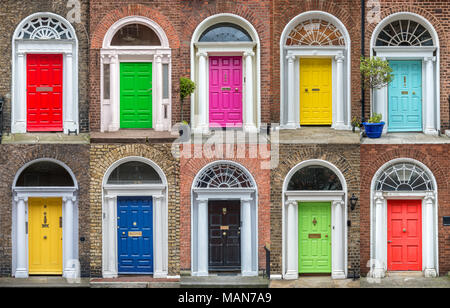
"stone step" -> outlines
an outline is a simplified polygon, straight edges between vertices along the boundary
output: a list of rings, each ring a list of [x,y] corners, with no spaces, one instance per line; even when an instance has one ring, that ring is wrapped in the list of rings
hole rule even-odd
[[[269,280],[265,278],[261,277],[253,277],[231,276],[219,276],[197,277],[182,277],[180,283],[180,288],[268,288],[269,284]]]

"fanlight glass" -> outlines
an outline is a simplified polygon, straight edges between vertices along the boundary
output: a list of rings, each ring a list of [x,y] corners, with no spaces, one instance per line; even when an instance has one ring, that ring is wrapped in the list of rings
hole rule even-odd
[[[432,37],[429,31],[422,25],[414,21],[410,20],[397,20],[392,22],[383,28],[379,34],[376,41],[376,46],[433,46],[434,44]]]
[[[160,40],[156,33],[153,30],[146,26],[141,24],[130,24],[121,28],[114,36],[111,42],[111,46],[160,46],[161,44]]]
[[[311,191],[316,191],[329,190],[331,191],[342,190],[342,185],[337,175],[331,170],[323,166],[317,165],[312,165],[303,168],[299,170],[293,175],[288,184],[287,190],[292,191],[300,191],[304,190]]]
[[[18,187],[71,187],[75,185],[71,176],[67,171],[67,170],[58,164],[52,162],[46,161],[41,162],[37,162],[27,167],[20,175],[16,183],[17,188]]]
[[[121,185],[138,184],[162,184],[162,180],[156,170],[147,164],[140,162],[133,161],[124,163],[117,167],[111,174],[108,179],[107,184]]]
[[[42,17],[35,18],[26,23],[22,28],[19,33],[17,39],[47,39],[45,40],[54,39],[75,39],[72,33],[68,27],[58,19],[49,17],[42,16]]]
[[[399,163],[401,164],[396,164],[384,170],[377,180],[376,185],[376,191],[429,191],[433,190],[433,185],[431,180],[427,173],[421,168],[413,164],[407,163]]]
[[[330,22],[319,19],[310,19],[312,20],[307,20],[297,25],[290,33],[287,38],[286,43],[287,46],[303,46],[301,45],[310,46],[345,46],[345,40],[343,35],[339,29],[334,25]]]
[[[218,23],[208,28],[200,37],[199,42],[251,42],[253,41],[251,37],[246,30],[239,26],[231,23]]]
[[[248,177],[246,173],[238,167],[230,164],[221,163],[211,166],[202,172],[195,184],[195,188],[250,188],[254,187],[252,180]]]

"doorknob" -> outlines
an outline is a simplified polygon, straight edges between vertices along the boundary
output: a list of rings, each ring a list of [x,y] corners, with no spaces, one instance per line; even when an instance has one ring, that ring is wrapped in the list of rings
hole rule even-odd
[[[47,236],[44,236],[44,239],[47,239]]]
[[[223,232],[224,237],[226,234],[226,232]]]
[[[404,234],[406,231],[405,227],[403,230]]]

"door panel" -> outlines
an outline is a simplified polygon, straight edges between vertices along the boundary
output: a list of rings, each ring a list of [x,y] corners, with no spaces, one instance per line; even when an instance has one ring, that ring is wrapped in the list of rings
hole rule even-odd
[[[136,273],[143,274],[149,274],[153,273],[153,218],[152,197],[117,197],[117,207],[118,243],[118,269],[119,273],[126,274]]]
[[[63,112],[62,108],[63,98],[63,56],[60,54],[27,54],[27,131],[63,131]]]
[[[328,202],[300,202],[298,210],[298,222],[299,240],[298,244],[299,254],[299,273],[331,273],[331,204]]]
[[[29,244],[29,274],[34,275],[38,274],[45,275],[62,275],[62,198],[29,198],[28,205],[28,220],[29,232],[28,236]]]
[[[120,128],[152,128],[152,63],[140,62],[136,63],[122,62],[120,65]]]
[[[209,117],[210,127],[242,127],[242,57],[231,56],[225,57],[211,56],[209,63]]]
[[[421,218],[421,200],[388,200],[388,270],[395,271],[422,271],[422,241]]]
[[[331,59],[314,59],[300,58],[300,125],[332,125],[332,78]]]
[[[393,81],[389,84],[388,91],[389,98],[388,107],[388,131],[396,132],[409,131],[422,131],[422,61],[388,61],[393,70]]]
[[[240,201],[209,201],[209,271],[234,270],[241,270],[240,230]]]

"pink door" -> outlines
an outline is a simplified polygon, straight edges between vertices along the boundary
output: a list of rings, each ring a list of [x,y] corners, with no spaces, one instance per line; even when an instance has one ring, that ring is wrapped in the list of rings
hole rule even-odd
[[[242,57],[236,56],[211,56],[209,66],[209,122],[210,127],[242,127],[243,120],[242,119]]]

